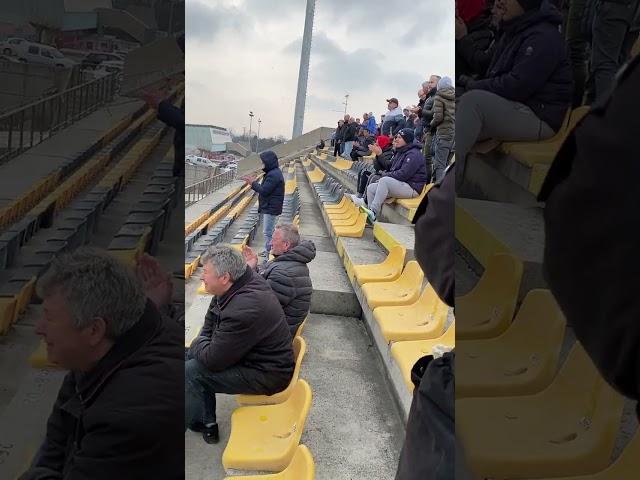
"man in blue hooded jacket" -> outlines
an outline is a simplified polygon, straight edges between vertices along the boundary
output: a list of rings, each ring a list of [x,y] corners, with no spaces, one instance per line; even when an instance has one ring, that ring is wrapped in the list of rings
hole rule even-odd
[[[260,158],[264,166],[263,170],[265,174],[261,182],[256,181],[254,177],[247,176],[242,178],[259,195],[259,213],[262,214],[263,230],[265,242],[265,250],[260,255],[267,258],[271,249],[272,236],[278,217],[282,212],[284,199],[285,185],[284,178],[282,172],[279,168],[277,155],[272,151],[265,151],[260,154]]]

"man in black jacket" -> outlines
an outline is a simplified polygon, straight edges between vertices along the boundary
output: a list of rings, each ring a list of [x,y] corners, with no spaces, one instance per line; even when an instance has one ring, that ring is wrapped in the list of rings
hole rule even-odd
[[[344,147],[342,154],[343,157],[347,159],[351,159],[351,151],[353,147],[353,143],[356,139],[356,135],[358,127],[353,117],[349,117],[349,115],[345,115],[345,123],[343,127],[342,140]]]
[[[147,299],[141,283],[127,267],[105,252],[83,248],[55,259],[49,269],[39,280],[36,289],[43,302],[43,315],[36,325],[36,331],[46,342],[49,361],[69,370],[64,380],[48,421],[46,438],[29,470],[22,476],[20,480],[51,480],[56,479],[101,480],[143,478],[184,479],[183,423],[180,413],[184,407],[182,388],[184,377],[183,329],[173,320],[162,318],[154,303]]]
[[[279,224],[274,231],[271,252],[275,258],[268,262],[265,268],[258,272],[266,279],[282,306],[292,337],[295,336],[298,327],[305,319],[309,312],[310,304],[313,288],[307,264],[316,257],[316,245],[310,240],[301,241],[297,227],[292,224]],[[258,257],[249,246],[245,246],[242,252],[247,264],[254,270],[258,271]]]
[[[227,245],[210,246],[202,260],[204,267],[203,280],[206,291],[214,296],[209,307],[202,330],[189,349],[185,366],[185,427],[197,432],[202,432],[206,443],[216,443],[220,440],[216,417],[216,393],[241,394],[274,394],[286,388],[291,379],[295,363],[291,338],[283,310],[268,283],[248,266],[240,252]]]

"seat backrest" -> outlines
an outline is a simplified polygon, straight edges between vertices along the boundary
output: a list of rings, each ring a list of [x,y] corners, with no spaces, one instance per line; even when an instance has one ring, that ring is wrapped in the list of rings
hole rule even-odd
[[[515,317],[512,327],[505,331],[504,336],[509,337],[526,338],[528,344],[538,344],[542,346],[547,346],[551,343],[557,346],[557,355],[559,353],[566,326],[566,321],[562,312],[551,292],[546,289],[535,289],[528,292],[521,305]]]
[[[301,435],[307,415],[310,409],[312,398],[312,393],[309,385],[304,379],[298,379],[292,390],[291,396],[285,402],[291,407],[293,415],[295,415],[295,421],[297,425],[296,431]]]
[[[444,333],[441,338],[441,339],[444,344],[451,345],[455,345],[455,321],[453,321]]]
[[[409,286],[420,287],[424,278],[424,274],[417,261],[413,260],[407,263],[401,275],[398,280],[398,283],[403,284],[408,284]]]
[[[571,111],[571,112],[568,124],[568,131],[572,130],[577,124],[581,120],[588,114],[590,110],[590,106],[581,106]]]
[[[387,267],[394,267],[402,269],[404,262],[406,254],[406,248],[401,245],[396,245],[391,248],[383,264]]]
[[[315,465],[310,450],[305,445],[299,444],[290,463],[283,473],[283,480],[314,480],[315,476]]]

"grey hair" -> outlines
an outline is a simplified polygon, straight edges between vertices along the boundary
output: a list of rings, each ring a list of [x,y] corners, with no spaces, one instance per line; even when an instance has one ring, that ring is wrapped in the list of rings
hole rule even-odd
[[[246,272],[247,265],[243,255],[231,246],[226,244],[211,245],[202,256],[201,261],[203,265],[208,262],[214,267],[219,276],[229,273],[232,282],[236,282]]]
[[[298,227],[293,224],[287,223],[277,224],[276,229],[281,230],[283,236],[283,240],[291,245],[292,248],[298,245],[300,241],[300,237]]]
[[[94,318],[101,317],[106,321],[106,337],[114,341],[136,324],[144,312],[147,300],[141,283],[132,269],[106,251],[87,247],[82,247],[73,252],[61,255],[53,260],[47,271],[41,276],[36,285],[36,294],[43,299],[59,291],[64,296],[75,326],[79,329],[88,326]]]

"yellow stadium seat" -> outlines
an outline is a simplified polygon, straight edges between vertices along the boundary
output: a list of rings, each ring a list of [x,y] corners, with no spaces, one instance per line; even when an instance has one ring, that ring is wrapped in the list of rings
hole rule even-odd
[[[552,480],[619,480],[636,478],[640,469],[640,430],[637,430],[634,436],[630,441],[616,460],[607,468],[597,473],[587,475],[556,478]]]
[[[304,429],[305,421],[311,406],[312,394],[311,389],[306,381],[299,379],[294,387],[290,397],[284,403],[273,405],[252,406],[240,407],[233,412],[231,420],[231,432],[229,440],[222,457],[222,462],[225,469],[248,470],[261,470],[275,472],[284,470],[292,460]]]
[[[556,373],[566,324],[562,313],[549,290],[536,289],[529,292],[525,298],[511,326],[501,335],[492,339],[470,340],[459,340],[457,347],[458,358],[457,363],[459,367],[456,374],[456,397],[514,396],[537,393],[549,385]]]
[[[371,309],[382,306],[407,305],[414,303],[419,298],[424,275],[419,265],[416,261],[410,261],[406,265],[401,275],[395,280],[387,282],[375,282],[365,283],[362,287],[363,293],[367,300],[368,304]]]
[[[346,170],[351,168],[353,164],[353,162],[342,157],[338,157],[338,159],[331,165],[337,169],[342,170]]]
[[[396,199],[396,203],[403,206],[408,209],[414,209],[418,207],[423,199],[431,188],[433,187],[433,184],[426,184],[423,189],[421,193],[417,197],[409,199],[404,198],[402,199]]]
[[[360,214],[356,209],[350,213],[350,215],[344,218],[332,219],[330,216],[330,222],[333,227],[338,227],[354,225],[357,221]]]
[[[428,284],[417,301],[409,305],[397,306],[383,306],[374,309],[373,314],[381,329],[384,338],[389,342],[431,339],[441,335],[448,315],[449,307],[439,299],[432,286]]]
[[[497,254],[490,258],[482,276],[471,292],[456,299],[456,317],[459,318],[458,333],[458,339],[490,338],[494,337],[504,332],[511,322],[514,314],[521,280],[523,267],[521,262],[510,254]]]
[[[359,238],[363,235],[366,227],[367,217],[366,213],[361,212],[358,217],[356,221],[353,225],[339,226],[334,226],[333,230],[336,236]]]
[[[572,349],[564,365],[551,385],[541,392],[529,396],[482,398],[464,398],[456,401],[456,437],[464,447],[471,471],[479,478],[507,479],[525,479],[587,474],[603,470],[609,463],[619,428],[624,399],[604,381],[581,346],[577,343]]]
[[[411,377],[411,370],[417,361],[424,356],[431,355],[435,345],[443,345],[453,348],[455,345],[455,321],[449,327],[443,335],[434,339],[407,341],[401,341],[393,343],[390,350],[402,373],[403,378],[409,390],[413,392],[414,386]]]
[[[29,365],[33,368],[60,368],[55,364],[51,363],[48,358],[47,347],[45,341],[41,339],[36,349],[30,356],[28,360]]]
[[[346,220],[351,218],[356,217],[360,210],[355,206],[356,205],[352,203],[348,206],[342,211],[327,212],[328,217],[332,223],[336,220]]]
[[[379,282],[396,280],[400,275],[402,271],[406,254],[406,247],[397,245],[392,248],[384,261],[378,264],[360,265],[353,265],[354,276],[360,285],[369,282]]]
[[[354,208],[358,208],[352,203],[354,202],[348,201],[340,208],[328,209],[324,208],[327,214],[330,218],[335,215],[340,214],[347,213],[353,211]]]
[[[305,325],[308,318],[308,315],[307,315],[301,324],[297,328],[295,336],[301,336],[303,330]],[[294,339],[295,341],[295,338]]]
[[[293,340],[293,346],[295,361],[295,368],[290,382],[286,389],[273,395],[237,395],[237,400],[239,404],[244,405],[277,404],[284,402],[290,397],[292,391],[298,380],[303,358],[306,352],[306,343],[302,336],[295,336]]]
[[[300,444],[297,448],[290,464],[285,470],[279,473],[263,475],[240,476],[226,477],[225,480],[314,480],[315,476],[315,467],[312,455],[307,446]]]
[[[33,297],[35,291],[36,279],[38,279],[34,276],[24,285],[20,292],[16,297],[16,305],[13,322],[17,321],[18,316],[26,310],[30,302]]]
[[[5,298],[0,298],[0,335],[6,334],[12,324],[14,320],[16,309],[16,297],[7,297]]]
[[[339,203],[335,204],[326,204],[324,205],[324,209],[328,212],[336,210],[343,210],[347,205],[348,201],[346,196],[343,196]]]

